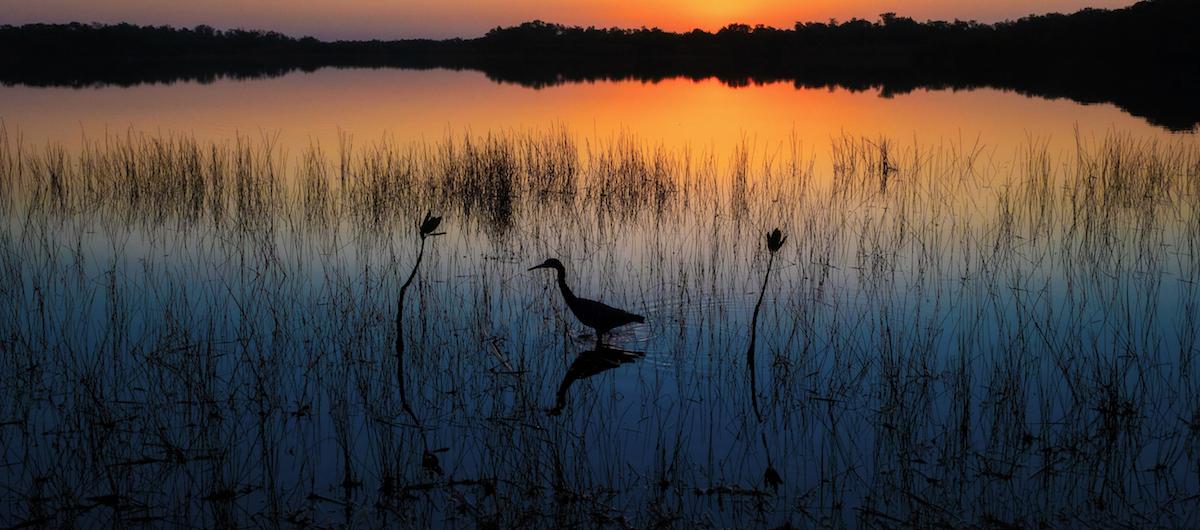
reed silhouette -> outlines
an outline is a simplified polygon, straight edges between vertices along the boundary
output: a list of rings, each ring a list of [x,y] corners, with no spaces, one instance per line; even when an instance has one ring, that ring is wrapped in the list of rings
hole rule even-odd
[[[554,416],[559,415],[565,407],[569,389],[577,381],[589,378],[598,374],[638,360],[644,356],[644,352],[626,350],[599,345],[593,349],[580,353],[568,368],[558,388],[554,407],[548,409],[547,414]]]
[[[661,204],[596,200],[620,168],[648,167],[642,150],[623,150],[625,163],[581,157],[557,185],[543,185],[541,165],[519,165],[511,197],[520,229],[491,240],[487,215],[473,214],[440,190],[474,189],[440,169],[465,156],[463,149],[370,150],[339,171],[268,154],[266,146],[129,136],[79,151],[6,143],[0,126],[0,214],[11,220],[0,236],[0,340],[0,447],[7,448],[0,527],[250,526],[499,528],[621,526],[1020,528],[1195,528],[1200,397],[1200,147],[1192,137],[1156,142],[1117,133],[1097,144],[1082,140],[1065,155],[1041,143],[990,164],[969,145],[949,149],[890,144],[887,192],[882,191],[884,141],[872,137],[834,142],[828,167],[758,149],[733,164],[686,162],[695,155],[669,149],[664,172],[676,185]],[[587,272],[589,283],[628,262],[622,283],[653,309],[657,329],[644,349],[667,353],[574,387],[561,422],[545,415],[568,364],[542,354],[562,339],[537,336],[545,283],[511,280],[513,250],[605,264]],[[396,390],[390,321],[407,271],[420,211],[443,212],[463,237],[441,238],[420,261],[419,304],[404,300],[404,371],[422,426],[412,429]],[[745,400],[748,299],[769,264],[774,297],[755,329],[767,349],[756,359],[764,422],[758,424]],[[743,244],[747,225],[764,218],[804,234],[788,247],[786,273],[774,274],[758,238]],[[577,190],[567,205],[542,200],[545,188]],[[619,392],[580,391],[619,376]],[[615,180],[644,195],[643,180]],[[388,170],[413,164],[411,177]],[[498,143],[517,153],[524,143]]]
[[[747,367],[749,378],[749,387],[752,405],[757,418],[760,422],[764,419],[758,403],[755,364],[755,352],[757,336],[757,322],[775,257],[777,252],[787,239],[778,228],[765,235],[769,254],[769,258],[760,293],[753,312],[750,329],[750,340],[747,352]]]
[[[420,239],[419,251],[410,274],[400,288],[398,297],[395,323],[396,329],[395,353],[397,368],[397,379],[402,407],[416,425],[420,423],[409,403],[405,389],[404,366],[404,334],[403,321],[405,296],[417,273],[424,255],[426,238],[445,234],[436,231],[442,219],[440,216],[432,216],[431,212],[426,214],[422,222],[418,227],[418,232]]]
[[[603,346],[603,336],[614,328],[633,323],[644,323],[644,317],[616,308],[607,305],[598,301],[576,297],[566,283],[565,279],[566,275],[564,266],[558,259],[550,258],[542,263],[527,270],[531,271],[544,268],[550,268],[555,270],[557,274],[557,283],[564,300],[571,311],[581,323],[595,330],[597,348]]]

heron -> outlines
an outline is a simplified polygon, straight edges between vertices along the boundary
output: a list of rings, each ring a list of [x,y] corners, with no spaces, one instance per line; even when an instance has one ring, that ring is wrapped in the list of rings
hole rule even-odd
[[[633,323],[641,323],[645,321],[644,317],[592,300],[576,297],[567,285],[565,279],[565,269],[563,265],[558,259],[551,258],[538,265],[530,268],[529,271],[546,268],[554,269],[557,273],[557,282],[564,300],[571,311],[580,322],[596,331],[596,344],[603,344],[603,336],[614,328]]]

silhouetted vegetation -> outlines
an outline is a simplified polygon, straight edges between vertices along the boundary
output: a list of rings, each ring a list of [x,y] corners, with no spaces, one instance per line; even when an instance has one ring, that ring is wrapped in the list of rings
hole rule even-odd
[[[1190,136],[1155,142],[1113,133],[1061,152],[1035,141],[1010,157],[928,139],[838,137],[820,164],[792,145],[726,157],[682,149],[648,150],[637,138],[582,144],[568,131],[451,136],[433,145],[385,143],[288,154],[273,142],[127,134],[100,139],[76,150],[22,140],[0,128],[0,379],[1,527],[611,528],[1196,528],[1200,514],[1200,160],[1200,145]],[[613,330],[628,352],[581,344],[582,330],[545,276],[521,272],[532,258],[561,256],[579,290],[646,315],[647,324]],[[400,324],[393,323],[398,292],[418,260]],[[400,390],[394,348],[403,331],[405,394]],[[652,168],[646,178],[613,179],[613,168]],[[755,340],[754,393],[741,353]],[[413,236],[430,236],[450,226],[423,255]],[[407,421],[406,399],[420,421]]]
[[[414,423],[419,426],[420,422],[407,400],[407,394],[405,388],[404,363],[404,308],[405,296],[417,274],[423,257],[427,238],[443,234],[435,232],[443,219],[439,216],[432,216],[431,212],[424,217],[418,228],[420,245],[415,263],[405,282],[400,286],[395,320],[396,326],[395,352],[397,369],[397,380],[402,408]]]
[[[771,270],[775,260],[776,254],[786,240],[781,231],[777,228],[766,235],[769,258],[766,272],[764,276],[762,287],[752,315],[750,327],[750,339],[746,357],[751,401],[755,414],[759,421],[763,422],[763,416],[758,403],[755,363],[755,349],[757,342],[757,325],[759,313],[766,292]]]
[[[999,87],[1047,97],[1067,97],[1082,102],[1111,102],[1159,126],[1187,131],[1200,122],[1200,107],[1191,95],[1200,84],[1200,34],[1190,27],[1200,16],[1200,4],[1184,0],[1148,0],[1117,10],[1086,9],[1072,14],[1047,14],[992,24],[969,21],[918,21],[887,12],[878,19],[798,23],[786,29],[732,23],[716,32],[697,30],[679,34],[655,28],[625,29],[566,26],[538,21],[493,30],[475,39],[322,42],[310,37],[294,38],[272,32],[160,27],[38,24],[0,27],[0,49],[21,51],[0,57],[0,83],[78,86],[268,76],[323,67],[381,67],[477,69],[496,80],[537,87],[577,81],[625,78],[652,81],[673,77],[718,78],[732,86],[789,80],[800,86],[838,86],[854,89],[880,88],[886,96],[923,87],[946,88]]]

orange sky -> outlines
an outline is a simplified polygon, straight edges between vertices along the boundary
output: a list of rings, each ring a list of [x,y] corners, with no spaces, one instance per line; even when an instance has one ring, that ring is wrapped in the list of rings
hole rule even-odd
[[[698,27],[713,30],[731,22],[789,27],[797,20],[845,19],[855,17],[874,19],[881,13],[890,11],[918,19],[956,19],[990,21],[1016,18],[1029,13],[1070,12],[1085,7],[1119,7],[1131,4],[1133,0],[915,0],[907,2],[875,0],[421,0],[0,0],[0,24],[18,24],[30,22],[126,22],[191,26],[203,23],[222,28],[236,27],[273,29],[296,35],[306,34],[326,38],[379,38],[477,36],[492,27],[536,19],[579,25],[638,27],[644,25],[679,31]]]

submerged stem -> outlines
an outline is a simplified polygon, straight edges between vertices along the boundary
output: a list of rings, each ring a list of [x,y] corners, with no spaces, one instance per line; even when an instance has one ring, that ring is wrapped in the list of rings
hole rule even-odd
[[[403,354],[404,354],[404,337],[403,324],[404,304],[406,292],[412,283],[417,273],[424,254],[426,236],[421,234],[419,251],[413,267],[407,279],[400,287],[396,315],[396,335],[395,350],[399,391],[402,407],[415,424],[420,424],[408,401],[405,386]]]
[[[763,420],[763,416],[759,407],[758,402],[756,388],[755,353],[758,315],[764,298],[775,256],[775,252],[770,252],[767,270],[761,287],[759,296],[752,315],[750,335],[750,341],[747,353],[747,363],[750,385],[751,401],[753,409],[760,424]]]

